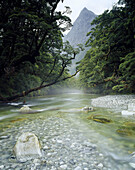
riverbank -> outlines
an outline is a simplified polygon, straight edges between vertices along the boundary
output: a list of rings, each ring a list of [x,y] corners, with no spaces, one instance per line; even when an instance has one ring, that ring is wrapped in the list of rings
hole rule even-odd
[[[115,109],[119,111],[122,111],[124,109],[128,109],[128,104],[129,104],[134,102],[135,104],[135,95],[108,95],[100,97],[93,99],[92,100],[92,105],[95,107],[102,107],[106,108]]]

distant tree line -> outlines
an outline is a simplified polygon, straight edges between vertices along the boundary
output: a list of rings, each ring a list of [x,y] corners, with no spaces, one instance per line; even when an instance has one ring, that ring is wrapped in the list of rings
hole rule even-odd
[[[118,92],[119,93],[135,93],[135,4],[134,0],[119,0],[117,5],[113,6],[112,10],[106,10],[103,14],[98,16],[92,24],[96,26],[87,35],[89,38],[87,42],[86,41],[86,46],[90,47],[86,54],[84,58],[81,62],[79,66],[80,70],[80,78],[81,86],[85,88],[93,89],[97,92],[106,93]]]

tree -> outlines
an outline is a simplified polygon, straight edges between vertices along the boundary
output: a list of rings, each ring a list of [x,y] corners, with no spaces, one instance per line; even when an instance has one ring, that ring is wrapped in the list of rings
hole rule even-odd
[[[102,90],[105,92],[115,90],[118,92],[135,92],[134,88],[133,88],[135,80],[134,77],[134,71],[133,67],[135,66],[134,56],[135,46],[135,6],[133,1],[125,0],[120,0],[119,3],[120,6],[117,5],[113,7],[111,11],[107,10],[101,15],[100,15],[91,23],[95,26],[92,31],[88,33],[89,38],[85,45],[92,47],[87,53],[80,65],[81,72],[80,75],[80,79],[85,83],[87,87],[95,87],[102,84]],[[84,63],[87,63],[87,68],[89,69],[84,70]],[[127,72],[128,70],[128,74],[124,74]]]
[[[70,77],[62,77],[67,71],[67,67],[75,56],[79,49],[74,49],[68,44],[63,44],[62,39],[62,31],[70,27],[71,26],[71,22],[70,18],[65,15],[65,12],[60,12],[56,11],[57,6],[60,0],[17,0],[13,1],[3,0],[0,3],[0,68],[0,101],[4,102],[14,100],[20,97],[27,95],[32,92],[51,85],[66,79]],[[67,13],[70,8],[66,8]],[[31,83],[34,79],[35,83]],[[20,79],[21,75],[23,77]]]

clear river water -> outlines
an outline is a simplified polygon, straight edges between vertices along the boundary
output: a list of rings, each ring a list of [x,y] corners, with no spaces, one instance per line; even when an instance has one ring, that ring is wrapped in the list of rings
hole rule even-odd
[[[130,160],[130,156],[135,150],[135,116],[130,116],[126,117],[122,116],[120,110],[108,109],[107,108],[95,107],[93,111],[83,111],[82,108],[86,106],[91,106],[91,100],[100,96],[100,95],[82,93],[81,91],[74,91],[71,93],[66,93],[55,95],[51,95],[43,97],[26,98],[26,105],[30,107],[33,110],[37,110],[39,113],[31,114],[23,114],[18,111],[23,105],[22,101],[13,103],[3,104],[0,105],[0,140],[3,140],[3,135],[11,135],[10,128],[22,126],[23,122],[30,120],[35,119],[39,116],[45,117],[46,119],[51,116],[58,114],[63,116],[65,120],[69,120],[75,128],[82,132],[87,139],[92,143],[95,144],[100,152],[107,157],[110,157],[113,161],[114,159],[116,170],[119,164],[125,164],[129,170],[133,168],[129,164]],[[101,123],[100,120],[104,120]],[[111,166],[114,167],[114,165]]]

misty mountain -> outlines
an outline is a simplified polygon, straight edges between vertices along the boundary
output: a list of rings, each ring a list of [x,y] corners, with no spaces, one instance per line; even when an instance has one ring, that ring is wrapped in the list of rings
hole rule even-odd
[[[86,8],[84,8],[80,13],[78,17],[75,21],[72,28],[68,34],[64,37],[64,41],[69,41],[72,46],[76,47],[78,43],[79,44],[84,44],[84,48],[85,47],[85,44],[88,38],[86,35],[88,35],[86,34],[92,30],[90,29],[94,26],[91,26],[91,22],[94,20],[97,15],[96,15],[91,11]],[[89,48],[85,48],[86,49],[76,56],[76,59],[74,59],[71,66],[70,71],[71,74],[75,72],[76,64],[76,62],[80,61],[84,56],[86,52]]]

